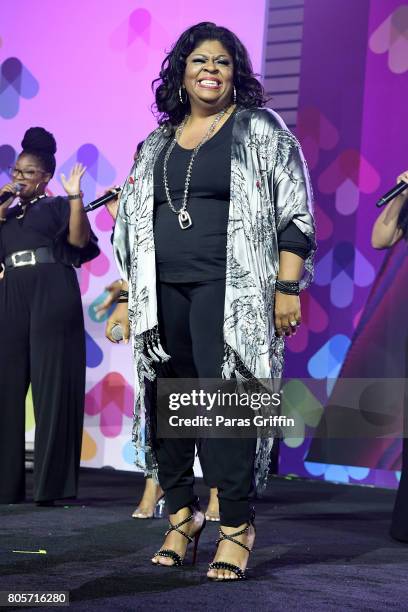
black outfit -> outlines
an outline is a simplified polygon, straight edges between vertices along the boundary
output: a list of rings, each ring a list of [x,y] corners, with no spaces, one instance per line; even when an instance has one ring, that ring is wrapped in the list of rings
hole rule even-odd
[[[163,162],[167,147],[160,153],[154,168],[154,229],[158,285],[157,289],[159,326],[165,349],[171,356],[170,361],[160,366],[157,376],[188,378],[220,378],[224,350],[223,335],[227,230],[230,194],[231,146],[233,119],[229,118],[217,133],[200,149],[193,166],[187,210],[191,215],[193,226],[185,230],[180,229],[177,215],[169,209],[163,182]],[[205,480],[211,487],[217,487],[220,506],[221,523],[233,527],[249,521],[250,503],[254,490],[253,470],[256,446],[256,439],[209,439],[198,441],[199,456]],[[193,485],[194,481],[193,468],[196,441],[192,439],[158,439],[155,448],[159,469],[159,482],[165,492],[170,514],[194,502]],[[168,164],[168,181],[173,204],[177,211],[181,208],[187,169],[192,150],[186,150],[176,144],[170,156]],[[291,223],[284,250],[309,251],[308,239]]]
[[[157,376],[176,378],[219,378],[221,369],[224,348],[222,331],[224,307],[225,279],[189,283],[158,283],[158,293],[159,323],[166,349],[171,355],[170,361],[161,365]],[[218,439],[208,438],[198,442],[198,452],[205,480],[209,486],[217,487],[220,506],[221,522],[226,525],[238,526],[249,519],[249,502],[253,495],[253,465],[255,457],[256,439]],[[156,451],[159,468],[159,482],[165,492],[170,514],[190,505],[194,502],[193,486],[194,482],[193,467],[196,441],[192,439],[158,439]]]
[[[230,193],[230,151],[233,121],[229,119],[222,127],[200,150],[193,166],[187,210],[191,215],[193,226],[186,230],[181,230],[177,215],[171,211],[167,201],[163,180],[163,162],[167,147],[160,154],[154,168],[154,194],[155,198],[154,219],[154,230],[158,279],[165,282],[193,282],[225,278],[227,228]],[[171,196],[175,209],[181,209],[187,168],[192,152],[183,148],[176,144],[170,156],[168,164],[168,173]]]
[[[36,424],[34,468],[34,501],[45,501],[76,496],[82,436],[85,384],[85,341],[81,297],[76,274],[72,266],[96,257],[99,252],[94,235],[85,248],[81,249],[69,245],[66,240],[69,222],[70,206],[65,197],[50,198],[46,197],[28,207],[23,218],[19,219],[10,211],[7,222],[0,224],[0,261],[4,262],[11,253],[45,247],[51,249],[57,263],[41,263],[6,270],[4,278],[0,282],[0,503],[15,503],[25,499],[25,399],[31,381]]]
[[[230,194],[231,157],[230,153],[234,118],[229,118],[219,131],[203,146],[194,162],[187,210],[191,216],[194,225],[187,230],[181,230],[177,215],[172,212],[168,204],[163,179],[163,163],[167,148],[163,149],[158,158],[154,170],[154,195],[155,199],[154,220],[154,230],[158,279],[165,282],[190,282],[225,278],[227,229]],[[177,211],[181,208],[187,169],[191,156],[191,150],[187,150],[176,144],[170,156],[168,164],[168,174],[173,204]],[[292,252],[305,259],[310,251],[310,240],[292,222],[278,235],[279,249]]]

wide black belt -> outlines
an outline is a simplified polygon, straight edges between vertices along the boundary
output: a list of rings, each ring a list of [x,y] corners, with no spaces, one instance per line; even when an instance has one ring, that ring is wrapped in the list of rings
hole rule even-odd
[[[53,253],[53,249],[50,247],[40,247],[33,250],[27,250],[15,252],[7,256],[4,261],[5,269],[9,269],[34,265],[45,263],[57,263]]]

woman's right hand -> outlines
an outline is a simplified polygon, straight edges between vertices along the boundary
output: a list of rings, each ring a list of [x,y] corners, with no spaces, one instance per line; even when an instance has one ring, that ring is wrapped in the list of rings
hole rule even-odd
[[[0,215],[5,215],[5,213],[13,201],[17,196],[16,189],[15,185],[13,183],[9,183],[5,185],[0,189],[0,195],[4,194],[5,193],[10,193],[10,198],[6,200],[3,204],[0,205]]]
[[[126,345],[129,341],[130,329],[129,323],[128,308],[128,303],[119,303],[114,310],[110,316],[107,321],[105,334],[108,339],[113,343],[118,343],[121,341],[114,340],[112,336],[112,329],[115,325],[119,324],[121,326],[123,333],[123,340]]]
[[[404,182],[408,184],[408,170],[407,170],[397,177],[397,184],[401,182]],[[405,192],[403,195],[406,196]]]
[[[407,198],[408,191],[406,190],[389,202],[377,219],[374,224],[371,237],[371,244],[373,248],[378,249],[390,248],[396,244],[403,236],[403,231],[398,225],[399,216],[402,208]],[[397,184],[401,182],[408,183],[408,170],[399,175],[396,180]]]

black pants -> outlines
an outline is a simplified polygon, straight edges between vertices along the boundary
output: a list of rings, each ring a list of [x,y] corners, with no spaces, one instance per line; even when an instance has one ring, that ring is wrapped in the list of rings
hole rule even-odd
[[[34,500],[42,501],[76,496],[81,447],[85,388],[85,341],[81,298],[75,271],[61,264],[39,264],[8,271],[0,285],[0,503],[15,503],[25,499],[25,398],[31,381],[36,425],[34,467]]]
[[[195,498],[193,489],[194,481],[193,467],[196,442],[205,480],[209,485],[217,487],[220,506],[221,524],[234,527],[248,521],[250,514],[250,505],[254,492],[254,464],[256,445],[256,439],[219,439],[209,438],[204,440],[184,439],[157,439],[156,452],[159,469],[159,482],[165,492],[170,514],[192,504]],[[220,378],[224,350],[223,337],[223,322],[225,287],[225,279],[182,284],[158,283],[158,296],[159,327],[165,350],[171,355],[170,361],[160,367],[158,377],[203,378]]]

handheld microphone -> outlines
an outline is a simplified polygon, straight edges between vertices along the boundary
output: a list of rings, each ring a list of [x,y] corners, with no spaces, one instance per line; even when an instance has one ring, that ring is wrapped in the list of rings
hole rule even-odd
[[[401,181],[393,188],[385,194],[384,195],[376,204],[377,207],[381,207],[385,205],[390,201],[400,194],[406,189],[408,188],[408,183]]]
[[[121,187],[116,187],[110,191],[102,196],[93,201],[84,207],[84,211],[87,213],[92,211],[102,206],[111,200],[116,198],[118,194],[121,190]]]
[[[7,191],[0,195],[0,205],[7,201],[10,198],[15,196],[19,194],[23,187],[21,184],[17,183],[13,183],[15,189],[15,193],[9,192]]]
[[[114,341],[120,342],[124,337],[122,326],[118,323],[117,323],[112,327],[111,334],[111,335]]]

